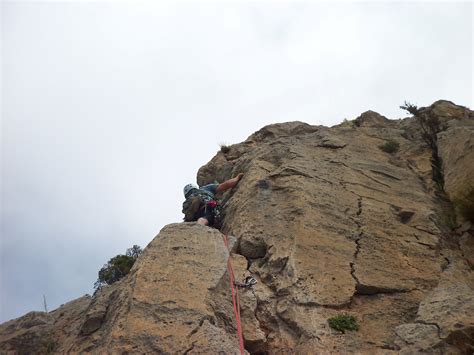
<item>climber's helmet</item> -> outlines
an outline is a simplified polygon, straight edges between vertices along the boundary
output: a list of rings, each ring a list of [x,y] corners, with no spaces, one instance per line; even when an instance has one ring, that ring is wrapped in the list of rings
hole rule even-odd
[[[183,191],[185,198],[187,198],[193,190],[198,189],[198,188],[199,187],[194,184],[188,184],[184,187]]]

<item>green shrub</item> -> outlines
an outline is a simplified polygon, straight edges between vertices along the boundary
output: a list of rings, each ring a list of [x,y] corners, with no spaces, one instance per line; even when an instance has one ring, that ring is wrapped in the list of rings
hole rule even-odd
[[[98,274],[98,278],[94,285],[94,289],[99,289],[103,286],[112,284],[119,280],[129,273],[135,261],[141,253],[142,250],[139,246],[135,245],[127,250],[125,255],[120,254],[112,258],[99,270]]]
[[[447,231],[452,231],[458,227],[456,215],[452,210],[444,215],[443,215],[441,219],[442,224],[449,230]]]
[[[46,354],[53,354],[55,351],[57,347],[57,343],[53,340],[52,339],[48,339],[45,346],[46,348]]]
[[[459,215],[463,217],[466,220],[474,223],[474,186],[470,186],[470,187],[466,189],[465,193],[458,197],[453,200],[453,203]]]
[[[399,149],[400,145],[397,141],[393,140],[389,140],[383,144],[378,146],[378,148],[387,153],[391,153],[390,154],[397,152]]]
[[[342,331],[344,334],[346,330],[352,331],[352,330],[356,331],[359,330],[359,326],[357,322],[357,318],[356,317],[351,315],[344,314],[342,315],[338,315],[334,317],[329,318],[328,321],[330,327],[336,330],[341,331]]]

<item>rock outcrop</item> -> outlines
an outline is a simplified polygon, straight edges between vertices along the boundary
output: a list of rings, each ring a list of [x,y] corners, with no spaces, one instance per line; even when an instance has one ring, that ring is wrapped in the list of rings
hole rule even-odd
[[[197,173],[199,185],[225,180],[241,172],[246,173],[237,188],[221,196],[224,203],[222,233],[232,236],[231,253],[225,245],[220,231],[192,223],[171,224],[165,227],[147,247],[127,277],[89,297],[82,297],[50,313],[34,312],[0,325],[0,353],[46,352],[69,353],[239,353],[226,261],[230,257],[237,280],[251,275],[259,281],[253,288],[239,290],[245,349],[250,353],[402,353],[471,354],[474,350],[474,229],[469,221],[455,225],[449,199],[463,194],[474,176],[474,112],[446,101],[438,101],[426,108],[444,124],[437,137],[444,178],[444,192],[432,179],[431,152],[422,139],[417,119],[390,120],[370,110],[354,120],[331,128],[295,122],[265,126],[242,143],[230,146],[226,153],[220,152]],[[357,316],[360,330],[342,333],[329,327],[328,318],[345,313]],[[389,154],[378,147],[388,141],[397,141],[400,149]]]

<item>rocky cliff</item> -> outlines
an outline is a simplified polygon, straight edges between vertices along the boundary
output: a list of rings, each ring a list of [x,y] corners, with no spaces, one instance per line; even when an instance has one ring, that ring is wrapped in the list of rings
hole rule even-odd
[[[331,128],[295,122],[266,126],[243,142],[219,153],[198,172],[198,184],[225,180],[241,172],[245,174],[238,187],[222,196],[224,217],[221,231],[192,223],[179,223],[166,226],[145,249],[128,276],[91,296],[84,296],[48,313],[34,312],[0,325],[0,353],[227,353],[238,353],[239,349],[227,265],[230,257],[238,281],[250,275],[258,280],[257,286],[239,290],[242,324],[246,351],[257,354],[290,353],[300,354],[357,352],[362,353],[406,354],[417,352],[448,354],[471,354],[474,350],[474,227],[455,210],[451,202],[472,188],[474,172],[474,112],[447,101],[438,101],[420,111],[440,122],[436,137],[439,168],[443,175],[443,184],[433,180],[433,153],[423,139],[423,132],[416,117],[392,121],[370,110],[356,119]],[[331,328],[327,319],[340,314],[356,315],[360,330],[342,333]],[[398,142],[399,148],[390,153],[378,148],[387,142]],[[231,236],[230,252],[225,246],[222,233]]]

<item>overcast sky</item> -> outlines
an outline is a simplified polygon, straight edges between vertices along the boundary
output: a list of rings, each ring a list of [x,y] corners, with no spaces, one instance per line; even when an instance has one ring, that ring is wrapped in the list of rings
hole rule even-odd
[[[33,310],[42,310],[43,293],[51,309],[91,291],[98,271],[108,259],[136,243],[144,248],[165,224],[181,221],[182,186],[194,181],[198,168],[208,162],[218,150],[220,143],[238,143],[263,126],[271,123],[298,120],[313,124],[334,125],[370,109],[394,119],[406,116],[398,107],[405,99],[424,107],[441,98],[473,108],[472,3],[396,3],[298,3],[174,4],[170,2],[157,5],[148,4],[3,2],[1,6],[2,50],[1,260],[0,323]]]

